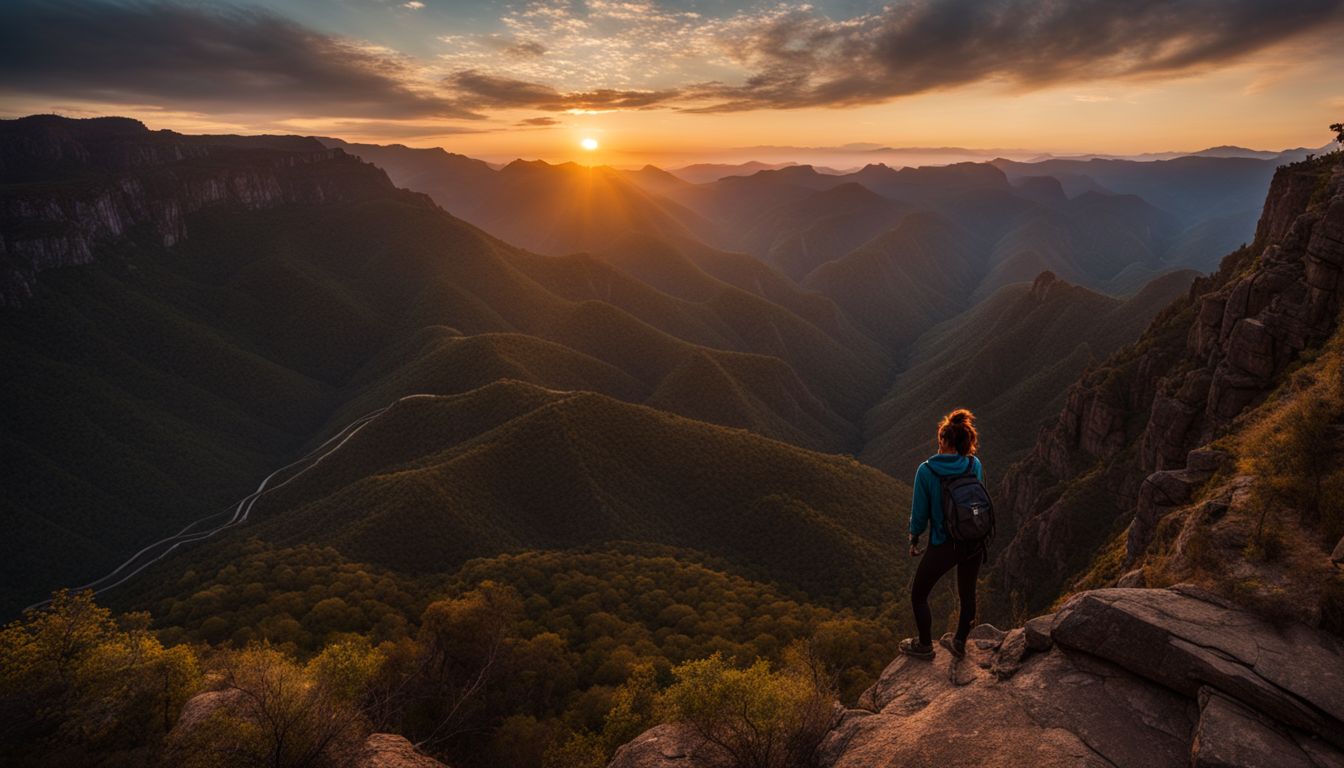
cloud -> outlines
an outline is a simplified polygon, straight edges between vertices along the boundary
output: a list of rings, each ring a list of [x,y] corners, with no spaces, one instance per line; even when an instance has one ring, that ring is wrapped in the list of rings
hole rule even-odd
[[[750,73],[740,84],[713,82],[686,89],[686,95],[711,102],[691,111],[722,112],[757,109],[866,104],[983,81],[1000,81],[1025,90],[1064,83],[1180,74],[1223,64],[1302,35],[1337,32],[1344,0],[1281,0],[1273,4],[1252,0],[1134,0],[1062,0],[1050,3],[1016,0],[989,3],[978,0],[907,0],[866,15],[835,22],[809,7],[776,8],[752,24],[726,24],[719,40],[727,55]]]
[[[561,120],[551,117],[544,116],[525,119],[518,122],[514,125],[521,127],[548,127],[561,124]]]
[[[344,138],[357,137],[376,137],[382,140],[391,138],[402,139],[426,139],[449,136],[492,133],[499,129],[479,126],[446,125],[441,123],[413,121],[343,120],[315,119],[311,120],[285,120],[272,124],[271,130],[288,133],[333,135]]]
[[[987,82],[1022,90],[1077,83],[1081,100],[1095,100],[1096,83],[1182,75],[1221,66],[1284,43],[1339,40],[1344,0],[1129,0],[995,0],[894,0],[877,10],[836,20],[810,5],[789,2],[705,15],[646,0],[535,0],[506,6],[496,31],[442,35],[443,52],[429,60],[319,32],[256,6],[187,4],[185,0],[0,0],[0,94],[92,103],[155,105],[203,114],[425,122],[447,119],[479,119],[492,110],[601,112],[614,110],[667,109],[706,113],[873,104],[931,91]],[[419,9],[423,0],[391,0],[386,6]]]
[[[511,57],[520,58],[528,58],[539,57],[545,54],[547,50],[546,46],[539,42],[531,40],[524,40],[512,44],[505,47],[504,52]]]
[[[433,91],[420,79],[414,62],[389,51],[316,32],[266,10],[252,7],[182,5],[169,2],[114,3],[103,0],[5,0],[0,6],[0,88],[13,92],[109,102],[166,103],[178,108],[239,114],[280,113],[296,116],[373,117],[383,119],[479,117]]]
[[[488,108],[525,108],[556,112],[565,111],[591,112],[624,109],[643,109],[666,105],[676,98],[677,94],[674,90],[651,91],[612,89],[606,88],[587,91],[562,92],[547,85],[471,70],[465,70],[453,74],[444,80],[444,85],[450,89],[458,102],[475,109]]]
[[[645,0],[587,0],[581,3],[570,0],[534,0],[508,5],[499,18],[502,30],[479,34],[461,33],[439,37],[446,47],[437,59],[450,71],[471,70],[532,82],[547,83],[560,90],[664,90],[682,83],[739,72],[738,68],[718,69],[713,62],[723,58],[716,42],[717,24],[696,12],[667,8],[667,4]]]

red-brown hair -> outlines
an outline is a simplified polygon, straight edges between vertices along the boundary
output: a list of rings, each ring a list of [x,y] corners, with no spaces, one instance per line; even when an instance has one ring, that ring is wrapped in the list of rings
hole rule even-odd
[[[974,455],[978,447],[978,434],[974,425],[974,415],[970,410],[962,408],[954,410],[943,417],[939,425],[937,434],[940,448],[944,446],[952,447],[960,454],[965,456]]]

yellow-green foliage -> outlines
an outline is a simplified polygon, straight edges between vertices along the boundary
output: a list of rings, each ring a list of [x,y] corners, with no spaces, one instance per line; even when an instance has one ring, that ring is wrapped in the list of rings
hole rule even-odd
[[[612,697],[612,706],[606,716],[602,733],[604,745],[610,751],[631,740],[653,724],[655,717],[655,708],[659,692],[656,671],[652,664],[642,663],[634,666],[629,677]]]
[[[317,684],[322,686],[340,700],[353,703],[358,701],[363,692],[367,690],[385,660],[385,655],[379,650],[371,646],[367,639],[359,636],[352,636],[328,646],[306,664],[306,673]]]
[[[199,683],[200,671],[196,655],[186,646],[166,648],[147,630],[148,618],[146,614],[130,614],[114,619],[109,611],[96,605],[89,593],[59,592],[49,609],[29,612],[0,631],[0,734],[4,734],[5,758],[20,764],[38,758],[47,766],[88,765],[96,759],[101,765],[140,765],[151,761],[182,705]]]
[[[832,692],[813,669],[796,660],[781,668],[774,669],[762,659],[745,668],[734,667],[717,653],[706,659],[685,663],[674,670],[676,682],[664,692],[661,702],[665,718],[689,725],[711,750],[739,768],[801,768],[811,764],[820,741],[830,725]]]
[[[276,650],[262,646],[257,646],[226,654],[220,661],[220,705],[194,726],[174,732],[169,749],[169,763],[187,768],[343,768],[353,763],[366,732],[360,711],[348,701],[342,686],[350,681],[349,673],[329,677],[336,667],[361,665],[338,662],[335,657],[351,655],[346,651],[337,651],[316,667],[321,674],[316,679],[291,658]]]
[[[473,560],[448,577],[412,577],[345,560],[336,551],[317,547],[273,548],[257,541],[225,549],[227,566],[199,565],[214,578],[187,577],[186,597],[147,601],[163,607],[163,637],[200,640],[208,624],[221,649],[249,647],[231,638],[269,638],[273,648],[307,661],[308,673],[358,703],[378,730],[402,733],[416,741],[429,738],[488,660],[491,668],[479,693],[461,700],[454,723],[439,729],[439,735],[457,733],[428,746],[456,768],[483,765],[541,766],[542,754],[586,755],[596,746],[605,762],[612,750],[653,722],[650,690],[669,685],[674,666],[717,653],[736,666],[761,658],[780,664],[792,645],[805,640],[845,700],[852,702],[896,652],[896,641],[911,630],[908,611],[887,594],[884,607],[838,608],[812,602],[804,593],[740,575],[731,564],[672,548],[631,544],[557,552],[530,552]],[[325,622],[342,628],[310,632],[317,606],[340,599],[350,616]],[[362,679],[368,682],[358,695],[350,696]],[[185,586],[167,583],[164,595]],[[378,671],[367,679],[375,658]]]
[[[261,641],[296,655],[311,655],[349,632],[358,631],[375,643],[404,636],[426,601],[415,582],[370,566],[345,561],[334,549],[306,545],[275,550],[255,540],[222,550],[220,564],[200,563],[200,572],[210,574],[208,581],[191,569],[176,582],[151,585],[151,597],[143,602],[154,607],[153,611],[167,641],[211,642],[240,648]],[[151,599],[156,594],[166,595],[160,600]]]

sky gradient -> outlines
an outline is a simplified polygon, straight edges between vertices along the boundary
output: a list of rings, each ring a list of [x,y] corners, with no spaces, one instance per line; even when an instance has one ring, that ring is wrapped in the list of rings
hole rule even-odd
[[[534,0],[467,2],[440,0],[280,0],[263,4],[142,0],[8,0],[0,5],[0,111],[8,117],[47,111],[74,116],[121,114],[140,118],[152,127],[194,132],[294,133],[338,136],[349,140],[436,146],[497,161],[522,156],[624,165],[705,160],[849,158],[853,153],[757,147],[958,146],[1017,154],[1132,153],[1198,149],[1223,143],[1270,149],[1324,145],[1326,124],[1344,119],[1344,0],[1187,0],[1179,2],[1084,0],[904,0],[883,4],[844,0],[811,4],[668,0]],[[600,142],[595,153],[579,148],[583,137]]]

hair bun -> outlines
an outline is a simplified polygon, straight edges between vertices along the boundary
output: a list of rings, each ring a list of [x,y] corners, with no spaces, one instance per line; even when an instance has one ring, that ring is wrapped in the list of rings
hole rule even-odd
[[[950,423],[959,425],[967,423],[971,420],[971,413],[968,411],[963,409],[954,412],[950,417],[949,421]]]

